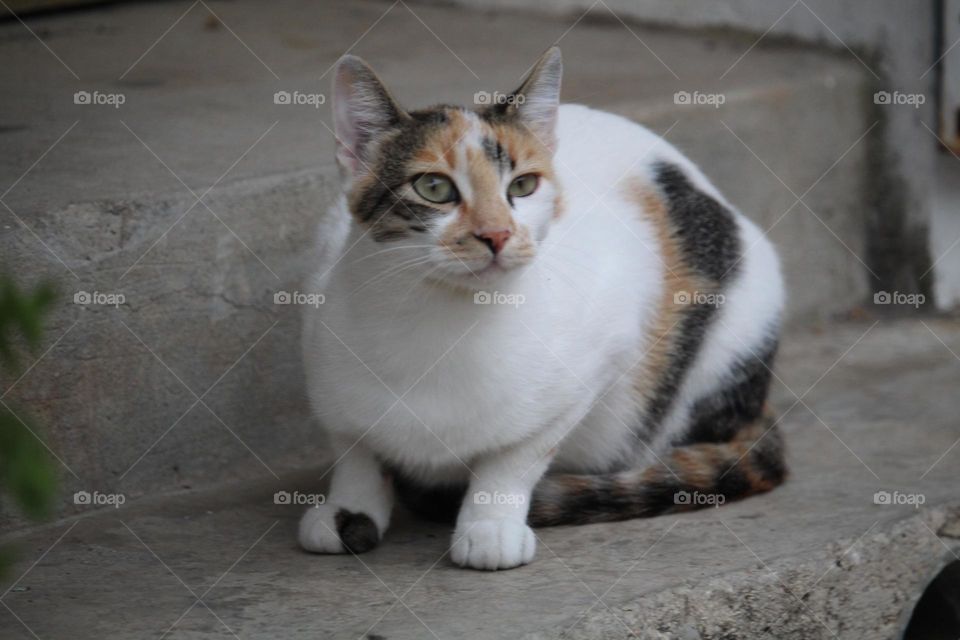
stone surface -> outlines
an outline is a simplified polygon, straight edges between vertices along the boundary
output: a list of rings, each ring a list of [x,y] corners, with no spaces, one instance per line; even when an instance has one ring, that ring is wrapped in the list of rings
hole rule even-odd
[[[269,7],[246,1],[118,4],[81,12],[32,18],[27,23],[42,43],[16,20],[0,24],[0,136],[4,151],[0,156],[0,253],[22,282],[54,279],[62,292],[39,362],[19,381],[4,379],[4,401],[47,426],[43,438],[64,462],[65,512],[76,510],[69,497],[78,490],[124,493],[132,497],[288,471],[318,462],[324,444],[306,413],[296,345],[299,331],[296,308],[272,304],[275,292],[295,290],[306,269],[311,230],[335,189],[328,106],[274,104],[275,91],[327,92],[329,67],[347,49],[369,58],[404,103],[417,106],[439,101],[470,102],[477,90],[509,90],[545,47],[560,38],[566,65],[564,98],[618,111],[646,123],[688,152],[742,209],[762,224],[783,253],[795,326],[846,309],[867,297],[867,277],[857,256],[863,252],[865,169],[866,77],[860,64],[803,47],[762,42],[721,82],[715,79],[752,44],[739,37],[687,35],[605,21],[469,13],[463,9],[373,2],[288,2]],[[722,108],[674,104],[676,91],[724,94]],[[120,307],[74,304],[75,293],[123,294]],[[123,105],[75,104],[75,92],[123,95]]]
[[[612,524],[538,530],[539,550],[533,565],[495,574],[453,568],[445,554],[450,530],[400,514],[380,548],[361,556],[310,556],[298,550],[293,534],[300,507],[274,504],[275,490],[323,491],[319,470],[288,477],[282,482],[250,482],[227,489],[148,498],[113,509],[105,509],[6,538],[17,542],[23,559],[0,598],[0,637],[12,639],[71,637],[79,640],[128,637],[241,638],[533,638],[743,638],[818,639],[898,638],[923,588],[960,550],[960,505],[956,491],[960,462],[955,392],[960,380],[960,327],[954,318],[827,325],[820,332],[793,336],[784,343],[774,385],[774,404],[782,412],[792,476],[773,493],[697,513]],[[877,491],[897,492],[888,504],[876,504]]]

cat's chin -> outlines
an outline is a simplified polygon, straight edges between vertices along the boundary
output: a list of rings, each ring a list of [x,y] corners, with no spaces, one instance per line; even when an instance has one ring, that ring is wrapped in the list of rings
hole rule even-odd
[[[472,294],[483,291],[495,286],[503,286],[523,271],[525,265],[510,267],[505,267],[497,263],[492,263],[487,266],[471,273],[438,273],[431,275],[428,279],[432,284]]]

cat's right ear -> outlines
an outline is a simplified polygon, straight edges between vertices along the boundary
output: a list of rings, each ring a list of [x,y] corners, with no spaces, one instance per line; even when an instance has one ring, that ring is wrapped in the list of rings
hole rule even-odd
[[[562,62],[560,48],[552,45],[538,60],[522,84],[512,95],[513,99],[507,101],[494,109],[501,109],[504,115],[515,118],[521,123],[552,151],[556,149],[556,126],[558,115],[562,74]]]
[[[370,146],[378,137],[408,117],[392,97],[375,73],[360,57],[345,54],[337,63],[334,74],[332,107],[334,120],[334,130],[337,141],[337,162],[351,177],[363,169],[370,161]]]

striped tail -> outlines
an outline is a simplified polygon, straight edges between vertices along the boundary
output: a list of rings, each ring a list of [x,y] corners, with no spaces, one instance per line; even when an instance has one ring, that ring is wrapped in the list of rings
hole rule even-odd
[[[661,461],[646,469],[596,475],[546,475],[534,490],[528,521],[532,527],[617,521],[699,509],[769,491],[782,483],[786,476],[783,440],[772,416],[765,414],[753,422],[742,426],[730,441],[721,443],[697,443],[673,448]]]

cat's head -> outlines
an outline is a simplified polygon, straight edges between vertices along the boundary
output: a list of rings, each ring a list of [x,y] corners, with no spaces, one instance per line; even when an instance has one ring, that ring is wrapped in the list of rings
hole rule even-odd
[[[392,250],[382,254],[399,263],[421,257],[420,267],[430,272],[430,278],[469,288],[479,288],[532,261],[552,221],[561,213],[561,195],[553,165],[562,66],[559,48],[553,47],[543,55],[518,89],[492,104],[473,109],[445,105],[409,112],[400,107],[368,65],[358,57],[346,55],[337,64],[334,81],[333,106],[338,161],[350,211],[371,239]]]

